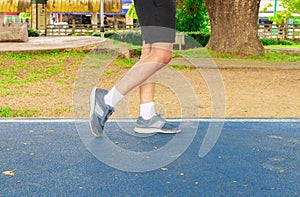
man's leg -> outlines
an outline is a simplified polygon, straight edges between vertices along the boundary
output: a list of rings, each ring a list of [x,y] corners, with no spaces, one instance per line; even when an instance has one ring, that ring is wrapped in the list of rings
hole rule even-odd
[[[105,90],[99,88],[92,91],[91,97],[91,108],[90,123],[92,131],[95,136],[101,136],[104,128],[104,124],[113,111],[115,106],[123,97],[123,96],[136,87],[141,85],[143,83],[157,71],[167,64],[168,64],[172,57],[172,53],[173,43],[151,43],[151,49],[148,55],[140,59],[122,78],[109,92]],[[141,117],[137,120],[137,125],[135,131],[139,133],[154,133],[158,132],[163,133],[177,133],[182,130],[177,127],[168,123],[158,115],[154,116],[148,120]],[[153,84],[143,84],[145,85],[142,89],[143,101],[149,100],[153,100],[154,90]],[[145,96],[147,92],[149,95]],[[99,102],[95,101],[98,100]]]
[[[155,83],[153,80],[153,76],[155,75],[153,75],[149,78],[139,87],[140,91],[140,104],[144,104],[146,103],[153,102],[154,100]],[[150,55],[151,51],[151,44],[145,44],[145,45],[142,49],[141,59],[143,59],[149,55]]]
[[[140,116],[144,118],[144,119],[148,119],[152,118],[155,114],[154,100],[155,88],[155,80],[154,78],[155,74],[149,78],[139,87],[140,99]],[[143,47],[142,51],[141,58],[142,59],[146,57],[150,54],[151,50],[151,44],[146,44],[147,47]]]
[[[105,89],[94,88],[91,94],[90,98],[91,107],[90,124],[94,134],[101,136],[104,127],[104,123],[113,111],[116,104],[130,91],[139,86],[141,86],[140,90],[141,94],[141,103],[146,104],[153,100],[154,94],[154,84],[148,83],[149,78],[157,71],[167,64],[168,64],[172,57],[173,44],[175,40],[176,4],[175,0],[169,0],[161,2],[160,0],[147,1],[139,0],[134,0],[135,5],[141,28],[142,36],[146,43],[151,43],[150,51],[144,50],[144,55],[121,79],[108,93]],[[137,132],[145,133],[144,128],[158,128],[160,131],[155,130],[146,132],[157,132],[174,133],[180,130],[168,123],[157,114],[148,120],[146,120],[141,117],[137,120],[137,129],[140,131],[134,130]],[[100,124],[100,128],[97,127],[97,119]]]
[[[130,91],[144,82],[157,71],[170,62],[170,61],[172,57],[172,52],[173,44],[171,43],[152,43],[151,46],[151,50],[149,54],[143,58],[132,67],[115,86],[118,91],[122,94],[125,95]]]
[[[172,56],[172,51],[173,43],[152,43],[151,48],[149,54],[142,58],[128,71],[126,73],[112,89],[108,93],[105,97],[105,103],[113,107],[130,91],[142,84],[157,71],[164,66],[171,60]]]
[[[177,126],[169,123],[158,114],[156,114],[155,109],[154,103],[155,83],[155,79],[153,74],[152,76],[145,81],[140,87],[140,116],[137,120],[137,122],[135,128],[134,127],[135,132],[144,134],[159,133],[170,133],[172,134],[181,132],[181,129]],[[150,53],[146,53],[150,56],[156,53],[151,53],[156,50],[155,46],[150,48],[151,49]]]
[[[152,118],[152,117],[156,115],[155,110],[154,100],[155,88],[155,82],[152,82],[147,80],[147,82],[146,82],[140,86],[139,91],[140,89],[140,117],[147,120]]]

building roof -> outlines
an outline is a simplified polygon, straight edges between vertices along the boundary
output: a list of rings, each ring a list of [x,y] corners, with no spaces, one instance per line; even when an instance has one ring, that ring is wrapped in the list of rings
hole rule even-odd
[[[99,12],[100,10],[100,0],[48,0],[47,3],[47,11],[50,12]],[[0,0],[0,12],[29,12],[31,3],[31,0]],[[104,11],[107,12],[122,12],[122,1],[120,0],[104,0]]]
[[[31,3],[31,0],[0,0],[0,12],[24,12],[29,11]]]
[[[48,0],[47,5],[47,10],[50,12],[99,12],[100,10],[100,0]],[[122,10],[122,4],[121,0],[104,0],[104,11],[107,12],[121,12]]]

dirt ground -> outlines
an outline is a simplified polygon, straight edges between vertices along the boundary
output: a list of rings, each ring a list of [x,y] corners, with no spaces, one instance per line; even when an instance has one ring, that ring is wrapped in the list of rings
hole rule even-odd
[[[278,68],[263,67],[265,68],[253,67],[243,68],[234,66],[230,67],[228,64],[224,67],[216,70],[212,69],[191,69],[179,70],[180,75],[171,76],[173,85],[167,82],[158,83],[156,90],[156,103],[158,103],[157,112],[163,108],[163,114],[167,117],[201,117],[205,118],[209,117],[244,118],[251,118],[255,117],[264,118],[300,118],[300,69],[290,68]],[[129,112],[133,118],[138,115],[138,109],[139,96],[138,91],[134,91],[130,96],[129,101]],[[181,74],[188,82],[184,84],[179,78]],[[106,79],[99,83],[110,89],[109,83],[105,85],[103,83]],[[192,87],[192,92],[187,91],[189,85]]]
[[[163,72],[171,69],[173,73],[168,75],[166,81],[159,82],[156,89],[156,96],[157,110],[162,112],[166,118],[191,117],[199,117],[203,118],[218,117],[226,117],[251,118],[255,117],[264,118],[300,118],[300,67],[292,67],[300,64],[295,62],[291,67],[284,65],[281,67],[269,67],[273,63],[260,61],[246,61],[248,66],[245,66],[245,62],[223,60],[215,61],[221,67],[218,69],[211,69],[207,68],[197,69],[174,69],[169,66],[162,71],[162,76],[166,76]],[[17,95],[11,95],[1,96],[1,103],[5,106],[9,106],[14,109],[35,109],[37,112],[35,117],[66,117],[70,118],[79,116],[74,115],[73,104],[78,101],[73,100],[74,84],[78,69],[70,68],[69,72],[72,76],[68,82],[63,85],[55,82],[56,78],[46,80],[37,84],[24,91],[37,92],[37,95],[27,94],[21,96]],[[126,108],[127,114],[114,113],[116,117],[137,117],[139,108],[139,98],[138,90],[134,90],[127,98],[125,105],[118,105],[117,110],[120,108]],[[100,79],[98,85],[105,88],[111,88],[114,83],[126,72],[126,69],[118,69],[112,65],[107,68],[107,72],[114,71],[115,75],[103,75]],[[89,110],[86,106],[86,111],[83,116],[85,117]],[[83,96],[88,98],[88,95]]]

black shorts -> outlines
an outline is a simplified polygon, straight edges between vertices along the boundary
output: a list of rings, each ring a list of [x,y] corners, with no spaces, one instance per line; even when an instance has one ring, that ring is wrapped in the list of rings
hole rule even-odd
[[[134,0],[135,7],[141,28],[142,38],[145,43],[165,42],[169,42],[171,43],[175,42],[176,24],[176,0]]]

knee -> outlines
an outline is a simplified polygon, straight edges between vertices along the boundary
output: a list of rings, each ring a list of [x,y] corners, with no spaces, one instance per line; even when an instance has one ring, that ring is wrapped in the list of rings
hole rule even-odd
[[[172,52],[171,52],[167,54],[163,57],[162,62],[163,64],[167,64],[171,61],[172,57]]]
[[[169,52],[159,52],[155,54],[153,54],[153,55],[158,63],[161,64],[165,65],[169,63],[171,61],[172,57],[172,52],[168,51]]]

